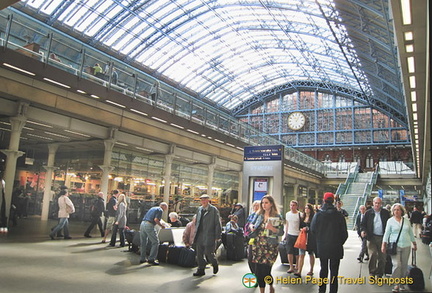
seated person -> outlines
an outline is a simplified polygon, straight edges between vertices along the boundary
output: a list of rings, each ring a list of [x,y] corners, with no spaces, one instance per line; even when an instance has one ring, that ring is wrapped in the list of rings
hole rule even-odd
[[[169,215],[169,222],[171,225],[171,227],[182,227],[182,223],[179,221],[179,217],[177,213],[175,212],[171,212]]]
[[[231,218],[231,219],[226,225],[226,233],[235,232],[241,231],[240,230],[240,228],[238,224],[238,217],[236,215],[232,215]]]

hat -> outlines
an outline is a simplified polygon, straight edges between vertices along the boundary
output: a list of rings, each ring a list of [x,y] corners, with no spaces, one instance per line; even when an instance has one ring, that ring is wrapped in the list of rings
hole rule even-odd
[[[209,195],[205,194],[204,194],[200,196],[200,199],[209,199],[210,198]]]
[[[238,202],[238,203],[235,204],[235,206],[239,206],[243,207],[243,205],[242,204]]]
[[[327,193],[324,193],[323,200],[326,201],[330,200],[334,200],[334,198],[335,198],[333,193],[329,192],[325,192]]]

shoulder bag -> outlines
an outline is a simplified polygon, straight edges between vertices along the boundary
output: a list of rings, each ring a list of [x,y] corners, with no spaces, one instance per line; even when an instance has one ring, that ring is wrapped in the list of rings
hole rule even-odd
[[[404,223],[404,219],[402,216],[402,224],[397,238],[395,242],[389,242],[387,246],[387,250],[386,250],[388,255],[396,255],[397,253],[397,244],[400,237],[401,232],[403,228]]]

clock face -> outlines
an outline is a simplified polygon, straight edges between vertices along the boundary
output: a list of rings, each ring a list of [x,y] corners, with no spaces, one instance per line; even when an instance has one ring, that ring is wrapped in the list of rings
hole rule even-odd
[[[293,112],[295,113],[291,113],[288,117],[288,126],[293,130],[298,130],[302,128],[305,125],[306,119],[305,115],[300,112]]]

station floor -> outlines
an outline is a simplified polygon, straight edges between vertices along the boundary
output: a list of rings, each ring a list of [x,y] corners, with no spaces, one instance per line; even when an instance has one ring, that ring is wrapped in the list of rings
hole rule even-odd
[[[258,288],[246,288],[243,284],[243,276],[249,272],[246,259],[238,262],[229,261],[220,256],[220,269],[218,275],[213,275],[211,268],[206,269],[206,275],[202,277],[192,277],[194,269],[163,263],[157,267],[139,263],[139,256],[122,248],[109,248],[102,242],[95,228],[93,232],[93,238],[86,238],[82,236],[88,224],[84,222],[70,222],[71,240],[50,240],[48,233],[51,227],[55,225],[55,220],[42,221],[36,216],[19,220],[18,226],[10,228],[8,234],[0,234],[0,292],[62,292],[161,292],[165,293],[196,292],[250,292],[259,292]],[[340,293],[373,292],[391,292],[392,287],[385,285],[380,286],[369,282],[367,263],[360,265],[357,260],[360,242],[355,231],[349,231],[349,238],[345,246],[345,256],[341,263],[339,275],[346,281],[354,280],[360,276],[365,277],[365,284],[341,284],[338,289]],[[422,269],[427,287],[423,292],[432,292],[432,279],[430,278],[431,258],[430,248],[419,241],[417,257],[417,265]],[[307,283],[303,275],[301,284],[275,284],[276,292],[318,292],[318,285]],[[287,267],[278,260],[273,267],[272,273],[274,278],[288,278]],[[319,275],[319,259],[314,267],[314,277]],[[308,257],[306,257],[306,263],[303,270],[305,274],[309,268]],[[136,230],[139,224],[130,226]]]

